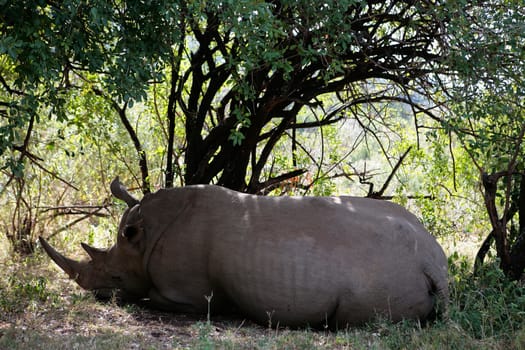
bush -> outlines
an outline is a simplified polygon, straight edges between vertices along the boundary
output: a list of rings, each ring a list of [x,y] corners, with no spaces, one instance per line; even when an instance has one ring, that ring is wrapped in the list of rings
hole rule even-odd
[[[471,263],[454,253],[449,259],[450,274],[453,279],[451,286],[451,298],[450,319],[471,336],[478,339],[490,337],[507,338],[516,333],[523,333],[523,326],[525,322],[525,287],[522,282],[509,281],[498,267],[498,261],[496,260],[487,263],[476,277],[471,274]]]

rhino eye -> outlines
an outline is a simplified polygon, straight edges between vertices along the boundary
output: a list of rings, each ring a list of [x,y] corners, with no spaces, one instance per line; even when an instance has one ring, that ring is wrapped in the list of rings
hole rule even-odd
[[[138,230],[136,227],[132,226],[128,226],[124,228],[123,234],[126,238],[130,239],[134,237],[138,232]]]

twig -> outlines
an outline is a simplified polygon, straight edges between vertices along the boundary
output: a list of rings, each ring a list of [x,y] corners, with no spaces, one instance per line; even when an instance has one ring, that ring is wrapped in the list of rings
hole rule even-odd
[[[74,220],[66,224],[60,228],[52,232],[47,238],[51,238],[64,231],[68,229],[78,223],[95,215],[101,210],[103,209],[102,207],[100,208],[87,214],[80,218]]]
[[[284,181],[294,177],[299,176],[305,173],[307,169],[298,169],[293,171],[271,178],[270,178],[266,181],[259,183],[255,186],[256,188],[256,193],[268,192],[269,191],[273,190],[277,185]]]
[[[16,146],[12,148],[22,153],[23,156],[28,158],[34,165],[54,178],[62,182],[68,186],[79,192],[79,188],[74,185],[70,182],[61,177],[53,171],[49,170],[39,163],[44,160],[28,151],[26,147],[22,146]],[[12,179],[11,178],[5,186],[6,187],[10,183]]]
[[[234,330],[233,334],[235,335],[243,326],[246,320],[247,319],[243,319],[239,326]]]
[[[110,215],[106,213],[99,213],[103,209],[108,209],[111,204],[105,204],[101,205],[83,205],[61,206],[38,206],[34,208],[39,209],[42,214],[47,212],[54,211],[56,212],[50,216],[55,217],[69,215],[90,215],[100,217],[107,217]]]
[[[385,191],[402,163],[411,150],[412,146],[410,146],[400,158],[392,170],[390,174],[379,191],[375,192],[371,191],[374,189],[371,185],[369,193],[366,197],[375,198],[382,198]]]
[[[33,163],[34,164],[39,168],[50,175],[54,178],[62,182],[72,188],[76,190],[76,191],[80,191],[79,188],[74,185],[70,182],[64,179],[57,174],[49,170],[43,166],[38,162],[35,160],[31,158],[30,158]]]
[[[19,95],[21,96],[25,96],[26,94],[22,91],[11,88],[5,79],[1,74],[0,77],[0,83],[8,93],[13,94]]]
[[[64,210],[73,209],[71,210],[78,209],[107,209],[109,205],[105,204],[103,205],[75,205],[55,206],[38,206],[35,208],[40,209],[44,209],[43,212],[54,210]]]

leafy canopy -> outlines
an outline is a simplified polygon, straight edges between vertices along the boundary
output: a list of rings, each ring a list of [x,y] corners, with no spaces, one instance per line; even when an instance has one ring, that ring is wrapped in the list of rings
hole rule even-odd
[[[395,100],[414,105],[415,110],[423,113],[429,109],[409,97],[434,91],[432,75],[439,71],[446,48],[444,33],[448,7],[444,1],[416,2],[406,0],[370,1],[363,0],[293,1],[261,1],[257,0],[176,2],[170,1],[62,1],[6,1],[2,3],[0,53],[12,69],[3,71],[4,101],[11,109],[5,111],[3,134],[18,131],[22,136],[5,143],[2,152],[21,140],[25,131],[22,127],[41,114],[37,108],[47,107],[52,115],[65,120],[68,114],[63,108],[67,90],[87,87],[113,105],[129,133],[140,159],[143,181],[147,182],[148,172],[141,141],[129,122],[128,110],[134,101],[144,101],[151,86],[165,84],[168,91],[165,118],[168,128],[166,171],[166,184],[171,184],[173,162],[170,158],[175,141],[173,137],[175,120],[183,120],[185,128],[185,183],[207,183],[215,179],[218,184],[242,190],[258,192],[283,177],[260,178],[273,148],[290,130],[319,127],[343,119],[342,112],[356,106]],[[302,122],[296,118],[304,108],[320,109],[321,115],[316,122]],[[324,106],[324,95],[338,93],[333,106]],[[36,102],[29,108],[25,100],[29,96]],[[23,118],[12,115],[13,107]],[[379,88],[369,88],[378,83]]]

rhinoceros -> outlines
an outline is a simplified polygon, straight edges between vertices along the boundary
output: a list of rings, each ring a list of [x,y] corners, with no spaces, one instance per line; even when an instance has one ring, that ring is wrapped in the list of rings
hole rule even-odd
[[[415,216],[400,206],[386,201],[354,197],[270,197],[250,195],[211,185],[197,185],[161,190],[144,196],[140,201],[132,196],[116,177],[110,187],[113,195],[127,203],[128,207],[121,220],[115,245],[106,250],[94,248],[86,244],[81,244],[91,260],[79,262],[61,255],[41,237],[41,244],[51,258],[84,289],[101,292],[118,289],[125,298],[147,300],[153,307],[184,313],[208,313],[211,306],[212,313],[227,313],[233,310],[261,324],[272,322],[282,326],[341,327],[360,325],[377,317],[398,321],[404,319],[426,319],[439,306],[443,312],[448,302],[447,259],[440,245],[425,229]]]

